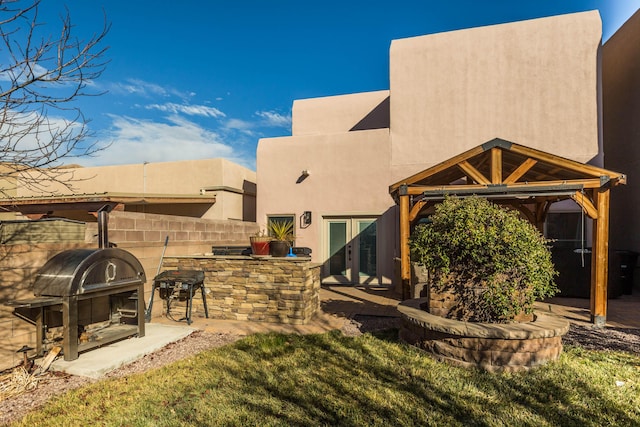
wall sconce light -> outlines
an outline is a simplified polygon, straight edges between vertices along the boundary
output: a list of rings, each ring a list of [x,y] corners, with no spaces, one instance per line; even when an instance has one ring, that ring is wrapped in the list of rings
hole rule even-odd
[[[302,170],[301,174],[298,178],[296,182],[298,184],[302,182],[310,175],[310,171],[305,169],[306,170]]]
[[[304,211],[300,218],[300,227],[302,228],[306,228],[310,226],[312,222],[312,212],[310,211]]]

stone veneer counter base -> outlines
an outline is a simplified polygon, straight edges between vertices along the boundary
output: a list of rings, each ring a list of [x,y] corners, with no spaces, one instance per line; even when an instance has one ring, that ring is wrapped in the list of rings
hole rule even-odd
[[[436,358],[459,366],[480,368],[489,371],[522,371],[558,359],[562,350],[562,336],[568,332],[569,324],[566,320],[536,313],[534,321],[525,323],[491,324],[483,323],[463,322],[434,315],[420,309],[421,304],[427,302],[426,297],[404,301],[397,306],[403,319],[400,334],[401,339],[426,351]]]
[[[218,319],[281,323],[286,324],[307,324],[320,308],[320,265],[312,262],[307,257],[289,258],[237,256],[203,256],[178,256],[166,257],[163,261],[163,270],[180,269],[203,270],[205,274],[204,284],[210,318]],[[194,298],[194,304],[199,303]]]

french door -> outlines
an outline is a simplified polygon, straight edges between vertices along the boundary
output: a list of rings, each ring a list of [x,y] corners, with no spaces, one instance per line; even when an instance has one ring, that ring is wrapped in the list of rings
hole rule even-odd
[[[323,280],[326,283],[359,284],[378,283],[377,264],[377,227],[376,218],[364,217],[336,217],[332,218],[324,218],[324,236],[325,258]]]

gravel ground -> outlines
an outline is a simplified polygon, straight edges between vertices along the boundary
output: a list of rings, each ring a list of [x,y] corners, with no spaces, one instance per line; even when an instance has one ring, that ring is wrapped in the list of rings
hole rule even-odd
[[[168,345],[162,349],[139,360],[106,374],[106,378],[117,378],[154,369],[208,349],[225,345],[234,342],[243,337],[233,334],[225,334],[197,331],[183,339]],[[27,413],[40,407],[52,396],[99,380],[59,373],[50,372],[40,377],[37,389],[0,401],[0,423],[4,425],[21,418]],[[572,324],[569,333],[562,339],[565,345],[581,346],[593,350],[620,350],[640,354],[640,329],[620,329],[616,328],[596,329],[591,327]],[[373,331],[400,327],[400,318],[357,315],[345,325],[342,330],[345,335],[354,336]]]

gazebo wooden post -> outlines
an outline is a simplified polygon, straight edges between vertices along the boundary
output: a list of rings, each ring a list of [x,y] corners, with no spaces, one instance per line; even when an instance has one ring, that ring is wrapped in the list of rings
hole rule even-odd
[[[610,189],[607,187],[602,187],[593,190],[593,197],[597,211],[597,217],[594,222],[593,238],[592,271],[591,282],[590,303],[591,321],[595,326],[604,327],[606,323],[607,305],[608,269],[609,216]]]
[[[409,196],[406,192],[406,187],[400,188],[399,203],[399,213],[400,217],[399,221],[400,227],[400,254],[401,268],[402,296],[403,300],[410,299],[410,279],[411,279],[409,246],[410,224],[409,216],[410,212],[410,203]]]

